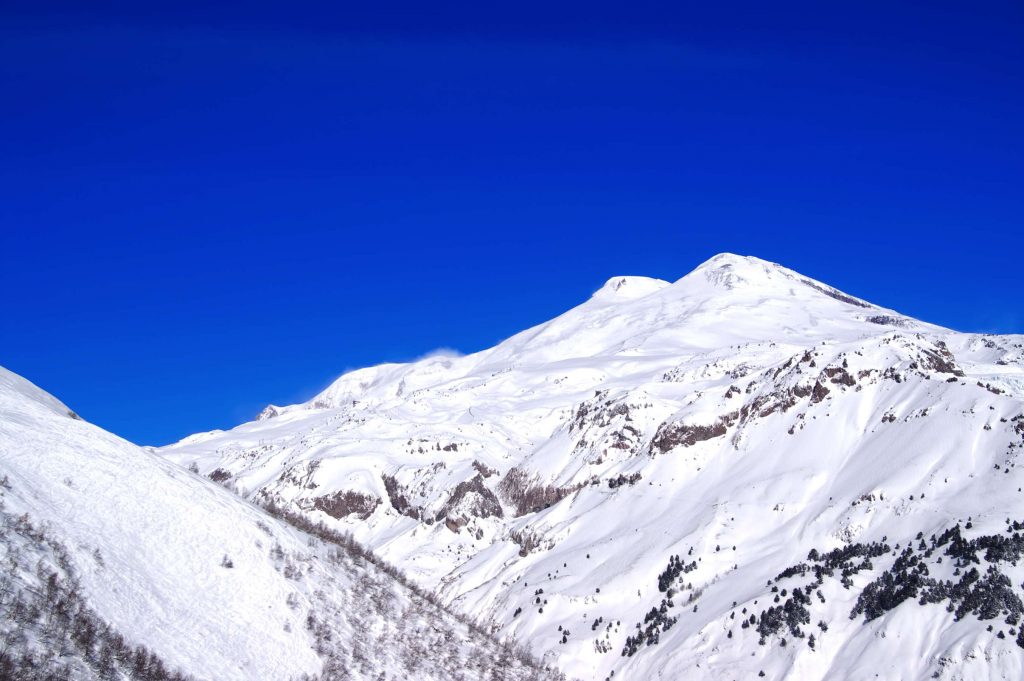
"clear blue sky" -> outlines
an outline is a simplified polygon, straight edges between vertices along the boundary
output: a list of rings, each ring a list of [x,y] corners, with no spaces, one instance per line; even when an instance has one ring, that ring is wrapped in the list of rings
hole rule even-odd
[[[439,347],[476,351],[579,303],[611,276],[630,273],[675,280],[718,251],[758,255],[919,318],[964,330],[1024,333],[1021,262],[1024,246],[1024,3],[999,3],[644,3],[446,4],[223,4],[204,10],[189,5],[5,2],[0,14],[0,363],[46,388],[95,423],[142,444],[163,444],[195,431],[236,425],[267,404],[305,400],[346,369],[418,356]]]

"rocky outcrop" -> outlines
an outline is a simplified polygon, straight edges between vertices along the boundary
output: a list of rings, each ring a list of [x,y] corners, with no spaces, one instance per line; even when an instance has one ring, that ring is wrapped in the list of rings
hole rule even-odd
[[[362,520],[369,518],[381,502],[380,498],[358,492],[345,490],[329,495],[318,497],[313,500],[313,508],[322,511],[334,518],[341,519],[351,515],[355,515]]]

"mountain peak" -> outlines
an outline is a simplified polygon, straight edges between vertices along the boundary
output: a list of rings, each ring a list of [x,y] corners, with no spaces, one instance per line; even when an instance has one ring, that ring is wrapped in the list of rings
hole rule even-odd
[[[847,294],[829,285],[811,278],[781,265],[752,256],[741,256],[730,253],[721,253],[707,260],[678,282],[696,283],[705,281],[714,287],[728,290],[739,289],[753,289],[764,295],[773,290],[791,297],[795,291],[805,287],[834,300],[859,308],[873,308],[871,303]],[[794,284],[802,285],[794,288]]]
[[[746,283],[760,283],[774,275],[781,274],[788,279],[799,277],[797,274],[777,264],[751,256],[742,256],[726,252],[714,256],[700,265],[682,279],[702,277],[706,279],[711,283],[730,289]]]
[[[728,252],[723,252],[715,255],[710,258],[697,267],[698,270],[714,268],[744,266],[756,263],[773,264],[756,257],[750,256],[744,256]]]
[[[958,606],[941,586],[957,574],[949,542],[920,548],[921,537],[971,532],[962,544],[986,545],[1008,529],[1005,509],[1019,507],[1021,481],[1012,461],[1020,436],[1024,366],[1019,338],[958,334],[879,308],[790,269],[761,259],[723,253],[672,284],[642,277],[613,277],[594,297],[489,349],[460,358],[372,368],[350,373],[310,403],[218,436],[164,449],[164,454],[310,517],[353,532],[463,611],[481,616],[580,678],[726,678],[738,669],[751,678],[763,667],[779,676],[845,676],[847,651],[872,651],[880,660],[878,671],[902,678],[927,678],[941,657],[959,655],[964,640],[1006,665],[987,669],[983,654],[964,678],[1018,677],[1024,658],[1013,636],[997,637],[978,616],[952,617]],[[930,551],[945,554],[930,559],[938,601],[892,597]],[[1008,548],[996,591],[977,600],[992,613],[1024,595]],[[828,631],[821,645],[786,645],[809,621]],[[900,631],[911,631],[922,653],[899,658]],[[848,559],[861,574],[853,581],[833,568]],[[867,660],[851,668],[849,679],[874,671]],[[891,550],[889,540],[917,553]],[[896,633],[879,639],[879,626]]]

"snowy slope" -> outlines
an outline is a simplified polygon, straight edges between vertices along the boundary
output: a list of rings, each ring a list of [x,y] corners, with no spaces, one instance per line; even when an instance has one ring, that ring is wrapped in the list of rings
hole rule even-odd
[[[78,419],[64,405],[21,378],[0,367],[0,493],[3,522],[0,546],[1,678],[165,678],[145,656],[138,671],[135,654],[143,647],[160,660],[163,670],[202,679],[385,678],[544,678],[494,641],[435,606],[355,551],[300,532],[211,482]]]
[[[1015,564],[1022,547],[1014,521],[1024,522],[1021,470],[1014,465],[1024,443],[1024,337],[960,334],[888,311],[763,260],[722,254],[675,283],[637,277],[614,277],[586,303],[481,353],[368,368],[347,374],[307,404],[267,408],[258,420],[225,432],[198,434],[160,451],[173,462],[194,466],[248,497],[272,500],[351,532],[458,608],[491,622],[497,632],[514,636],[573,676],[591,679],[704,678],[891,678],[1020,678],[1024,672],[1024,641],[1017,643],[1024,572]]]

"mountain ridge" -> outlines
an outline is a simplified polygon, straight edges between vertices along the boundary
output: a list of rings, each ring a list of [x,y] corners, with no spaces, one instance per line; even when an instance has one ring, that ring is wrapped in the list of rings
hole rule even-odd
[[[345,536],[306,523],[301,530],[232,495],[215,484],[79,419],[57,400],[21,377],[0,367],[0,599],[0,677],[24,679],[242,679],[265,678],[323,680],[390,677],[539,679],[553,677],[512,647],[500,645],[469,620],[454,616]]]
[[[752,257],[723,253],[710,258],[691,272],[672,283],[646,277],[626,276],[612,277],[590,298],[560,316],[519,333],[491,348],[459,357],[430,357],[415,362],[382,364],[348,372],[307,402],[288,406],[268,405],[258,418],[265,418],[297,409],[325,407],[351,399],[354,394],[363,394],[369,388],[413,367],[421,367],[437,374],[438,367],[485,365],[510,361],[508,355],[515,355],[515,361],[530,361],[529,348],[554,334],[571,335],[553,355],[533,360],[548,362],[607,353],[613,345],[628,343],[628,337],[618,337],[588,346],[582,344],[577,329],[553,331],[551,327],[566,323],[576,316],[593,314],[593,304],[601,308],[602,318],[590,324],[604,323],[620,313],[619,307],[644,301],[651,309],[645,318],[629,321],[632,326],[659,326],[649,317],[657,313],[693,316],[718,301],[717,312],[728,307],[723,301],[734,302],[738,290],[751,294],[751,299],[740,301],[744,309],[755,308],[766,300],[765,286],[772,287],[775,299],[790,304],[799,301],[798,293],[805,293],[803,300],[824,297],[855,310],[854,319],[907,329],[932,330],[940,329],[854,297],[774,263]],[[683,310],[665,310],[665,301],[678,306],[681,300]],[[816,325],[817,319],[806,318],[806,325]],[[751,338],[735,338],[736,342],[755,340]],[[677,341],[669,350],[674,351],[679,346]],[[611,309],[603,309],[605,304],[613,304]],[[622,294],[631,289],[638,292]]]

